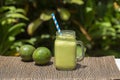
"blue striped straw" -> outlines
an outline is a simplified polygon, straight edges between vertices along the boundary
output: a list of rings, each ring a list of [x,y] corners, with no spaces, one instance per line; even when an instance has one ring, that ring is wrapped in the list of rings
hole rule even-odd
[[[58,23],[54,13],[51,14],[55,24],[58,32],[60,34],[62,34]]]

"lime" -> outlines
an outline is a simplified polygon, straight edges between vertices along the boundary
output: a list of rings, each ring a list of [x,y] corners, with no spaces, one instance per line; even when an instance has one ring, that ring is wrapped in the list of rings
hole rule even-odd
[[[19,52],[21,57],[23,61],[31,61],[32,59],[32,55],[35,49],[32,45],[23,45],[22,47],[21,45]]]
[[[33,55],[33,59],[35,62],[35,64],[42,65],[46,64],[50,61],[51,57],[51,52],[48,48],[44,47],[39,47],[34,51]]]

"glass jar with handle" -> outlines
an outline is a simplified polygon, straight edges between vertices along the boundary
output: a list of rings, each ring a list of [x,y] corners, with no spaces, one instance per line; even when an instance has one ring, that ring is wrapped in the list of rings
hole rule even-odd
[[[56,38],[54,46],[55,59],[54,64],[55,62],[54,66],[55,64],[56,69],[63,70],[72,70],[76,68],[77,61],[79,61],[83,60],[85,54],[84,50],[84,46],[82,42],[83,41],[78,41],[76,40],[75,31],[71,30],[62,30],[61,33],[63,34],[56,33]],[[82,56],[78,57],[77,56],[77,45],[80,45],[82,50]]]

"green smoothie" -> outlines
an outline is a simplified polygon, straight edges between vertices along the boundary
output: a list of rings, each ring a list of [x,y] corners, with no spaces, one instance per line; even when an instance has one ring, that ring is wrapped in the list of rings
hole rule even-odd
[[[61,34],[63,35],[59,35],[56,37],[55,44],[55,67],[58,69],[67,70],[71,70],[75,68],[76,66],[76,40],[74,35],[68,34]]]

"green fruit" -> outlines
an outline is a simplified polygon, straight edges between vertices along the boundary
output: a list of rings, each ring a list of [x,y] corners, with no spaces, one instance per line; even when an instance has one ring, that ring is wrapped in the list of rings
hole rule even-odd
[[[23,61],[31,61],[32,60],[32,56],[35,49],[32,45],[23,45],[22,47],[21,45],[19,52],[21,57]]]
[[[46,64],[50,61],[51,57],[51,53],[49,49],[45,47],[40,47],[38,48],[34,51],[33,56],[32,55],[34,62],[35,60],[35,64],[42,65]]]
[[[65,21],[69,20],[71,15],[69,11],[66,9],[62,8],[58,8],[58,12],[60,13],[60,18]]]
[[[82,50],[81,46],[77,46],[77,55],[78,59],[80,57],[82,57]],[[86,48],[84,46],[84,52],[86,52]]]

